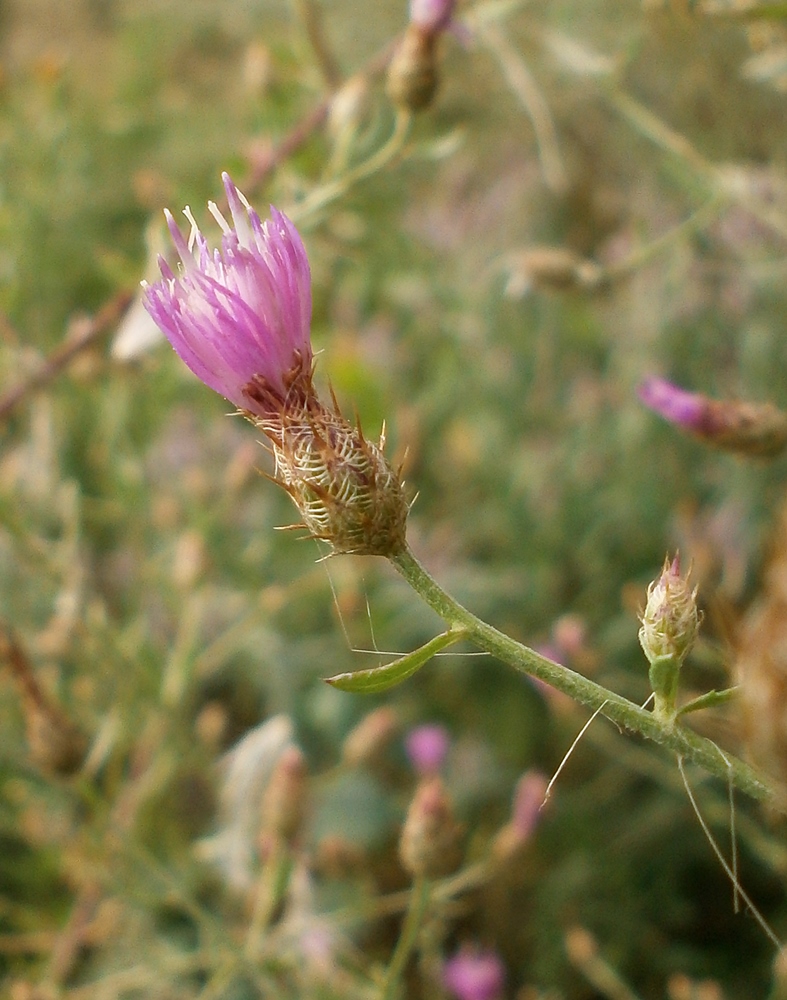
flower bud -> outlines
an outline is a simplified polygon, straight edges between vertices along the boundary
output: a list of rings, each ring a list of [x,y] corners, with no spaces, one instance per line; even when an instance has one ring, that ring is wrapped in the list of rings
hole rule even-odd
[[[44,707],[33,702],[27,702],[25,706],[26,734],[32,760],[45,771],[63,776],[73,775],[80,769],[85,760],[88,749],[88,742],[86,736],[60,712],[50,707]]]
[[[411,802],[401,836],[399,850],[402,863],[407,872],[414,877],[439,878],[449,874],[456,869],[460,861],[459,841],[462,829],[455,819],[450,799],[440,777],[424,779],[419,785]]]
[[[408,111],[419,111],[430,105],[436,92],[438,81],[436,61],[436,34],[411,22],[399,42],[389,65],[386,84],[386,91],[393,104]]]
[[[639,632],[639,641],[648,660],[652,663],[658,659],[670,657],[681,664],[695,642],[701,619],[696,602],[697,588],[691,589],[688,582],[688,573],[685,578],[681,578],[679,558],[677,554],[672,562],[667,557],[660,577],[649,585],[647,603],[641,620],[642,626]]]
[[[342,749],[342,760],[351,767],[356,767],[375,763],[391,743],[399,728],[399,721],[395,710],[389,706],[383,706],[367,714],[351,731],[345,739]]]
[[[639,389],[639,397],[644,404],[667,420],[704,442],[725,450],[753,456],[774,457],[782,453],[787,445],[787,415],[771,404],[759,404],[730,400],[715,400],[701,394],[689,392],[664,379],[653,377],[643,382]]]
[[[581,257],[569,249],[562,247],[536,246],[510,254],[507,259],[508,280],[505,291],[507,296],[518,299],[533,290],[554,292],[591,291],[599,287],[604,277],[602,268],[590,260]]]
[[[540,772],[532,770],[525,773],[519,781],[515,791],[511,819],[497,834],[492,845],[493,854],[498,861],[508,860],[517,855],[530,840],[539,821],[548,785],[547,778]]]
[[[278,842],[290,843],[297,837],[303,820],[306,792],[307,772],[305,760],[302,753],[297,747],[292,746],[284,750],[272,773],[264,793],[261,806],[261,833],[264,838],[269,837]]]

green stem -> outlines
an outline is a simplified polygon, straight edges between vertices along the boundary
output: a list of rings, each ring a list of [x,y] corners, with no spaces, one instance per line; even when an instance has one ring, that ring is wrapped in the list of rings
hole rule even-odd
[[[397,944],[388,967],[379,1000],[394,1000],[397,994],[397,988],[417,939],[429,900],[430,885],[427,879],[421,878],[415,880],[411,890],[409,904]]]
[[[286,894],[292,869],[292,858],[285,844],[278,844],[273,847],[271,855],[264,864],[259,881],[252,916],[245,943],[245,956],[253,961],[258,955],[262,938],[269,926],[277,908]]]
[[[426,603],[450,626],[463,628],[475,645],[523,673],[547,683],[593,711],[597,710],[616,725],[638,733],[696,764],[754,798],[764,802],[781,812],[787,812],[787,804],[764,777],[740,759],[720,750],[713,742],[677,724],[661,721],[650,712],[577,673],[548,659],[483,622],[448,595],[419,563],[409,549],[405,548],[389,558],[394,566]]]
[[[387,141],[365,161],[348,170],[345,174],[318,187],[301,201],[287,210],[288,217],[297,223],[320,210],[347,192],[356,184],[380,170],[390,162],[403,148],[411,127],[412,116],[409,112],[397,111],[393,132]]]

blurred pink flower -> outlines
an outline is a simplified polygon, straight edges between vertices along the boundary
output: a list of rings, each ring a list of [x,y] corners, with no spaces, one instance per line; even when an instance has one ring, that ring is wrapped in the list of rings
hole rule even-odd
[[[412,729],[405,738],[405,748],[414,770],[421,776],[433,775],[439,772],[445,760],[450,744],[450,738],[446,728],[438,724],[423,724]]]
[[[545,775],[538,771],[530,770],[521,777],[516,787],[513,804],[511,821],[517,832],[523,841],[528,839],[539,821],[542,807],[548,786],[548,781]]]
[[[443,985],[458,1000],[497,1000],[501,996],[505,981],[505,971],[502,961],[496,953],[491,951],[482,951],[464,947],[445,963],[443,970]]]
[[[662,378],[652,377],[643,382],[639,389],[640,399],[649,407],[666,419],[711,445],[742,454],[774,457],[782,453],[787,445],[787,414],[770,403],[752,403],[735,400],[716,400],[701,394],[688,392]]]
[[[282,213],[271,207],[271,219],[264,224],[225,172],[223,179],[233,223],[231,227],[213,202],[207,207],[224,231],[220,248],[211,249],[188,208],[184,212],[192,228],[187,242],[169,211],[165,212],[172,239],[183,265],[177,275],[162,258],[159,262],[162,278],[153,285],[145,285],[145,306],[183,361],[203,382],[242,409],[264,417],[262,403],[245,391],[255,377],[264,381],[276,396],[284,397],[295,370],[311,371],[312,354],[310,342],[311,297],[310,271],[305,249],[296,228]]]
[[[445,30],[451,22],[457,0],[410,0],[409,14],[411,23],[430,33],[435,33]]]
[[[647,379],[640,385],[638,392],[639,398],[644,404],[667,420],[695,432],[702,432],[706,418],[706,399],[701,395],[689,392],[663,378],[653,376]]]

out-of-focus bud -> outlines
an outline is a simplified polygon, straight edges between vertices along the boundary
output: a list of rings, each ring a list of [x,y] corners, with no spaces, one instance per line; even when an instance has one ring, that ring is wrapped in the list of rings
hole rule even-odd
[[[508,860],[515,856],[530,840],[539,821],[548,785],[547,777],[540,772],[531,769],[520,778],[515,791],[511,819],[497,834],[492,845],[492,853],[498,861]]]
[[[334,140],[340,140],[343,136],[357,128],[367,102],[369,90],[369,80],[364,74],[356,74],[348,79],[333,96],[328,114],[327,128]]]
[[[351,767],[372,765],[378,762],[391,743],[399,728],[399,721],[395,710],[389,706],[383,706],[367,714],[351,731],[345,739],[342,749],[342,760]]]
[[[787,445],[787,414],[770,404],[757,404],[731,400],[715,400],[701,394],[689,392],[662,378],[653,377],[644,381],[638,391],[641,401],[665,419],[704,442],[722,449],[742,454],[764,457],[774,457],[782,453]]]
[[[438,83],[436,44],[440,34],[451,25],[456,0],[410,0],[410,22],[395,51],[389,66],[387,80],[387,92],[392,102],[397,106],[412,112],[421,110],[429,106],[435,94]]]
[[[596,289],[604,279],[604,270],[592,261],[581,257],[568,248],[544,246],[537,246],[514,252],[506,256],[505,267],[509,276],[504,293],[511,298],[521,298],[533,290],[554,292],[589,291]]]
[[[84,763],[88,748],[88,741],[84,733],[73,724],[60,712],[48,706],[44,707],[29,701],[25,704],[26,733],[32,760],[43,770],[63,776],[75,774]]]
[[[439,878],[449,874],[456,869],[461,859],[460,848],[461,827],[455,819],[450,798],[440,778],[434,777],[421,781],[411,802],[401,836],[399,850],[402,863],[407,873],[417,878]]]
[[[443,970],[443,984],[448,992],[459,1000],[499,1000],[505,985],[505,968],[499,956],[494,951],[484,951],[473,948],[463,947],[445,963]]]
[[[438,33],[448,28],[451,22],[456,4],[456,0],[410,0],[409,14],[411,24],[415,25],[427,32]]]
[[[679,558],[677,554],[671,563],[667,557],[660,577],[649,585],[646,607],[642,617],[642,626],[639,632],[639,641],[646,656],[651,663],[663,657],[672,657],[679,663],[683,661],[695,642],[701,619],[696,602],[697,588],[691,589],[688,580],[689,574],[681,578]]]
[[[438,79],[436,60],[436,34],[421,29],[418,25],[412,24],[407,28],[398,45],[389,65],[386,84],[386,91],[393,104],[411,112],[422,110],[430,105],[437,89]]]
[[[270,837],[277,842],[290,844],[294,841],[300,831],[303,819],[306,797],[307,771],[305,759],[301,751],[297,747],[293,746],[284,750],[272,773],[262,799],[261,808],[261,836],[266,842]]]
[[[411,729],[405,739],[405,748],[409,759],[413,768],[421,777],[425,777],[436,774],[441,770],[450,746],[450,737],[446,728],[438,724],[425,724]]]
[[[355,875],[362,869],[365,860],[363,848],[358,844],[348,840],[339,834],[332,834],[325,837],[317,844],[312,863],[313,870],[323,877],[338,880],[343,880]]]
[[[223,756],[220,762],[219,803],[219,827],[216,833],[199,841],[196,846],[198,856],[216,866],[230,885],[237,890],[245,891],[252,885],[260,828],[261,804],[267,787],[282,755],[294,746],[292,721],[286,716],[281,715],[273,717],[251,730]]]
[[[668,1000],[724,1000],[724,994],[719,983],[714,980],[694,980],[682,973],[676,973],[669,977],[667,984],[667,992]],[[778,1000],[778,994],[771,993],[768,1000]]]

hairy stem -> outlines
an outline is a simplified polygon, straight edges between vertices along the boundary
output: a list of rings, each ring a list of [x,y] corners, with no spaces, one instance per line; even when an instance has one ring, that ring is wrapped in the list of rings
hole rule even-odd
[[[665,722],[632,702],[575,672],[550,660],[504,634],[476,617],[444,591],[417,560],[408,547],[390,557],[394,566],[426,603],[451,627],[462,627],[475,645],[523,673],[543,681],[592,710],[596,710],[618,726],[637,733],[665,747],[684,759],[700,765],[707,771],[727,782],[731,781],[734,787],[782,812],[787,812],[787,804],[766,779],[743,761],[719,749],[713,742],[674,722]]]

